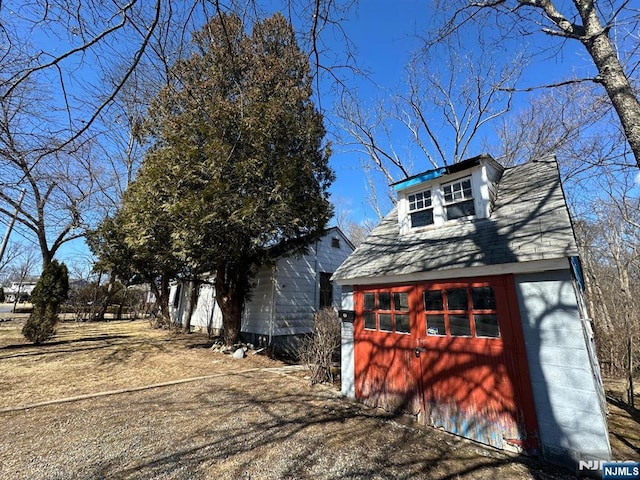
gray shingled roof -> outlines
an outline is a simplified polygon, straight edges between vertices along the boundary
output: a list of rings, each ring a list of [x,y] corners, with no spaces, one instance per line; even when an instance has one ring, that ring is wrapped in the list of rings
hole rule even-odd
[[[396,209],[392,210],[340,267],[332,277],[337,280],[411,274],[429,271],[493,265],[577,256],[577,248],[560,181],[556,159],[545,159],[506,169],[501,180],[491,219],[482,219],[400,236]]]

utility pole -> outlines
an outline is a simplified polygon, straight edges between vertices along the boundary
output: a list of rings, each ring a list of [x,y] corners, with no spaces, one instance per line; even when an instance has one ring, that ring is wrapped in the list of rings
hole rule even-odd
[[[26,192],[26,189],[23,189],[19,199],[16,206],[15,212],[11,219],[4,237],[2,244],[0,248],[0,262],[1,262],[5,252],[11,232],[19,212],[20,207]]]

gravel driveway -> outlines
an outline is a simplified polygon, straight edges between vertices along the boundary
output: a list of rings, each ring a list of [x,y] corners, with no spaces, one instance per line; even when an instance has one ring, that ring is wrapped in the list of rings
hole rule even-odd
[[[431,428],[420,427],[342,398],[334,387],[310,385],[299,373],[251,359],[233,361],[226,356],[201,349],[208,360],[210,376],[182,383],[165,382],[164,386],[86,397],[82,399],[10,411],[0,411],[0,479],[266,479],[475,478],[570,478],[565,473],[524,458],[490,449]],[[179,366],[184,357],[172,350],[170,360]],[[118,386],[122,389],[123,379],[118,379]],[[71,360],[74,351],[67,348]]]

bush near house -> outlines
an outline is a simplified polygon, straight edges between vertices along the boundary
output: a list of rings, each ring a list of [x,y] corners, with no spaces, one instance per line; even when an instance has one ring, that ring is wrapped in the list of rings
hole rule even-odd
[[[311,373],[311,383],[333,383],[334,379],[334,374],[332,368],[334,360],[338,359],[341,343],[341,322],[336,312],[332,309],[327,308],[320,311],[314,314],[314,331],[300,343],[299,350],[299,358],[309,369]]]

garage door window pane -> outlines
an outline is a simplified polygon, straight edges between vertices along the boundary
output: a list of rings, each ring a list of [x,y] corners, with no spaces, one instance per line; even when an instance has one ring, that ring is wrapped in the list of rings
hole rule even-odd
[[[427,311],[440,311],[444,310],[443,305],[443,299],[441,290],[433,290],[431,291],[424,291],[424,309]]]
[[[474,310],[496,310],[496,305],[494,292],[492,287],[488,286],[484,287],[472,287],[472,301]]]
[[[432,336],[442,336],[446,335],[446,331],[444,315],[440,314],[434,315],[427,314],[426,319],[427,335]]]
[[[500,334],[497,316],[496,314],[487,314],[483,315],[477,314],[479,315],[474,315],[474,319],[477,337],[482,337],[499,338]]]
[[[380,292],[378,295],[378,308],[381,310],[391,310],[391,294],[388,292]]]
[[[366,329],[375,330],[376,328],[376,322],[375,313],[373,312],[364,312],[364,328]]]
[[[453,336],[471,336],[471,331],[469,319],[468,315],[449,315],[449,320],[450,334]]]
[[[364,297],[364,310],[374,310],[375,308],[375,294],[373,293],[365,293],[363,297]]]
[[[467,293],[467,289],[465,288],[463,289],[459,289],[447,290],[447,300],[448,310],[468,310]]]
[[[401,292],[403,293],[394,293],[394,308],[396,311],[401,310],[408,311],[409,307],[408,293]]]
[[[396,328],[396,332],[403,333],[410,333],[410,324],[409,315],[403,314],[395,314]]]
[[[384,331],[392,331],[392,319],[391,314],[381,314],[383,313],[379,314],[379,330]]]

